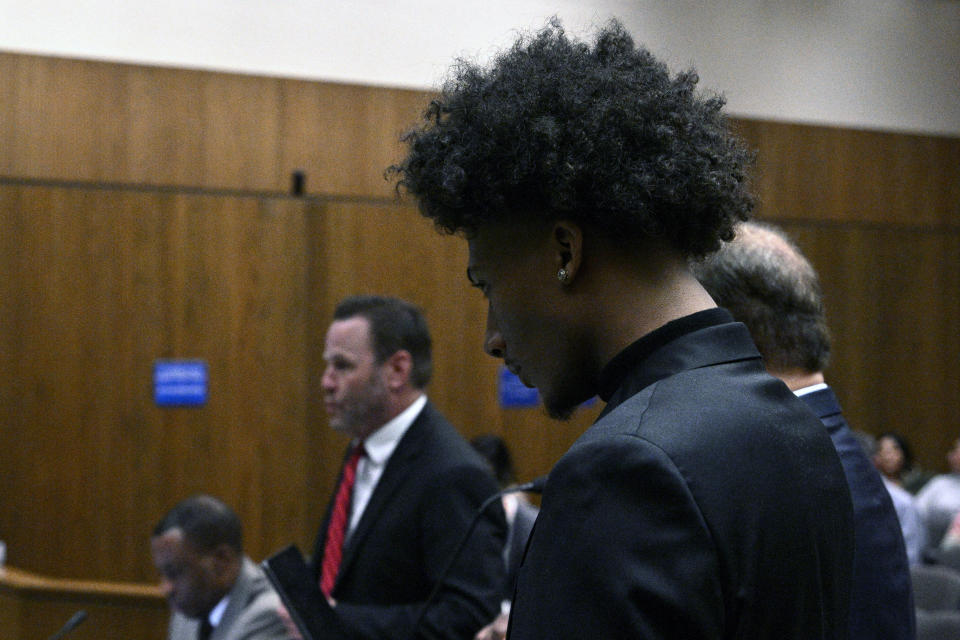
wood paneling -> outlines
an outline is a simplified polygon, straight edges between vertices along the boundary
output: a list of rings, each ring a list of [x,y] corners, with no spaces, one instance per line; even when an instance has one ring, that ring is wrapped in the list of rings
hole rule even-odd
[[[944,453],[960,434],[956,416],[960,415],[960,381],[955,363],[960,359],[960,336],[954,325],[960,305],[960,284],[957,277],[960,260],[960,139],[744,120],[736,122],[742,134],[759,151],[756,187],[759,196],[758,217],[781,223],[795,237],[820,274],[834,340],[833,363],[827,374],[836,388],[852,426],[874,434],[890,430],[903,433],[912,444],[918,464],[930,470],[945,471]]]
[[[820,274],[833,340],[833,363],[827,371],[828,380],[835,387],[851,426],[876,435],[885,431],[898,431],[908,438],[920,463],[928,468],[945,470],[944,454],[960,435],[960,371],[956,365],[960,356],[960,333],[955,326],[960,310],[960,231],[881,226],[792,222],[782,225],[794,237]]]
[[[243,514],[254,556],[266,553],[264,542],[301,533],[306,525],[295,501],[264,500],[262,496],[302,495],[306,472],[305,399],[307,388],[303,327],[307,309],[305,231],[310,206],[293,200],[217,197],[93,189],[0,186],[3,279],[0,285],[4,326],[0,369],[7,384],[0,386],[1,495],[0,531],[14,563],[51,575],[140,580],[153,578],[145,547],[153,522],[177,500],[201,489],[225,497]],[[198,409],[158,409],[153,402],[152,368],[157,358],[202,358],[209,363],[210,389],[208,405]]]
[[[736,120],[735,126],[758,153],[755,187],[759,198],[758,215],[769,218],[845,221],[872,223],[955,226],[960,224],[960,139],[760,121]]]
[[[0,626],[4,640],[40,640],[49,638],[79,610],[87,612],[87,618],[68,635],[73,640],[117,639],[138,638],[145,640],[159,640],[165,638],[169,611],[165,600],[156,586],[143,584],[68,580],[51,578],[12,568],[0,569]]]
[[[337,194],[392,197],[394,186],[384,178],[384,170],[401,157],[400,135],[412,124],[426,106],[429,94],[423,92],[287,80],[280,83],[282,109],[279,151],[277,184],[284,189],[289,183],[291,171],[299,169],[305,171],[307,192],[317,194]]]
[[[423,92],[139,66],[0,53],[0,74],[5,80],[0,136],[4,149],[0,162],[0,175],[35,179],[131,183],[226,189],[288,192],[293,170],[304,171],[308,193],[390,196],[393,188],[384,178],[384,170],[400,156],[399,136],[425,106],[427,94]]]

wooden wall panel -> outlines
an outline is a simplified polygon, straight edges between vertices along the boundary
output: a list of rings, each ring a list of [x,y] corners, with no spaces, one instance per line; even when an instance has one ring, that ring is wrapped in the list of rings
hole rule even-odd
[[[109,65],[45,58],[31,58],[3,55],[0,68],[9,92],[10,103],[4,105],[3,127],[10,146],[5,149],[4,169],[8,175],[27,175],[37,177],[59,177],[68,175],[76,179],[100,179],[118,165],[123,166],[123,146],[112,143],[124,128],[124,84],[120,75]]]
[[[52,575],[133,580],[153,579],[146,544],[154,521],[175,501],[201,489],[227,498],[243,515],[254,555],[260,556],[308,528],[299,509],[306,474],[304,317],[307,309],[305,233],[308,204],[286,200],[214,197],[90,189],[9,186],[0,188],[0,222],[5,230],[2,251],[5,275],[2,304],[5,327],[0,364],[3,375],[0,428],[3,508],[0,512],[0,537],[8,542],[9,563]],[[202,409],[160,409],[153,404],[152,367],[156,358],[200,358],[209,362],[210,400]],[[263,498],[296,495],[296,500]]]
[[[139,379],[148,385],[148,379],[134,367],[142,354],[159,346],[156,311],[158,288],[149,286],[152,275],[125,261],[116,238],[131,239],[129,254],[151,255],[151,248],[134,240],[156,228],[156,216],[131,217],[129,225],[116,225],[117,216],[125,207],[123,194],[104,192],[97,194],[49,190],[4,188],[3,227],[16,229],[16,235],[4,235],[5,278],[13,282],[11,295],[3,295],[4,315],[17,332],[1,355],[3,378],[14,383],[2,389],[3,470],[5,505],[1,536],[8,541],[10,563],[22,558],[41,570],[56,562],[50,548],[95,563],[97,570],[132,559],[130,544],[113,545],[120,530],[95,534],[109,513],[111,525],[132,530],[127,511],[116,509],[117,500],[132,499],[149,479],[136,473],[140,464],[153,458],[144,445],[143,404],[130,401],[129,386]],[[93,206],[102,213],[79,225],[73,213]],[[118,496],[103,490],[118,482]]]
[[[960,221],[960,139],[760,121],[736,120],[735,125],[743,136],[758,152],[756,187],[760,204],[759,215],[771,218],[846,221],[895,224],[956,226]]]
[[[70,580],[50,578],[7,567],[0,574],[0,625],[4,640],[40,640],[51,637],[80,609],[87,613],[87,618],[68,635],[71,640],[117,639],[132,640],[161,640],[166,634],[169,611],[165,600],[156,586],[124,583]]]
[[[935,231],[928,229],[792,222],[782,225],[792,234],[820,274],[834,345],[833,365],[827,371],[828,380],[835,386],[851,425],[874,435],[892,430],[906,435],[921,466],[945,471],[944,453],[960,435],[960,372],[956,365],[960,356],[960,336],[955,321],[960,311],[960,230]]]
[[[199,490],[222,496],[244,519],[249,553],[259,559],[291,541],[308,547],[337,473],[345,439],[328,428],[320,401],[323,337],[338,299],[354,293],[383,293],[407,298],[423,306],[434,333],[436,369],[430,395],[466,436],[500,432],[513,447],[520,478],[544,474],[596,414],[593,407],[566,423],[553,423],[538,409],[501,409],[497,402],[496,377],[499,363],[481,352],[486,310],[481,296],[467,285],[465,242],[440,235],[414,209],[396,204],[179,194],[145,190],[9,185],[0,187],[0,224],[7,231],[0,252],[3,262],[1,371],[14,384],[3,387],[0,442],[11,443],[0,451],[4,503],[0,513],[0,536],[8,542],[12,564],[52,575],[149,581],[153,575],[147,548],[150,527],[176,501]],[[152,365],[157,358],[202,358],[210,365],[210,400],[204,408],[157,409],[152,402]],[[43,509],[30,509],[42,495]]]
[[[368,197],[392,197],[394,186],[384,178],[384,170],[402,156],[400,136],[418,117],[427,104],[429,94],[423,92],[288,80],[283,80],[280,86],[282,104],[278,185],[288,185],[291,171],[302,170],[306,175],[306,191],[315,194],[342,194]]]
[[[0,53],[0,75],[5,78],[0,138],[5,143],[0,172],[9,177],[55,180],[131,183],[185,187],[288,192],[293,171],[304,171],[310,193],[374,196],[391,196],[393,187],[384,178],[384,170],[400,156],[399,137],[425,106],[428,94],[422,92],[97,62]]]
[[[11,104],[5,105],[4,136],[12,141],[3,166],[8,176],[75,181],[122,182],[269,189],[276,157],[278,105],[277,81],[269,79],[49,58],[0,54],[0,69],[12,87]]]

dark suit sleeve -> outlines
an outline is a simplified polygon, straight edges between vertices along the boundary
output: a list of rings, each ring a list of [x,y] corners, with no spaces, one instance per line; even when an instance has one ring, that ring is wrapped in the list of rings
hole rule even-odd
[[[667,639],[682,638],[689,640],[725,637],[721,586],[717,577],[720,573],[712,538],[680,472],[659,449],[637,438],[622,438],[619,442],[578,446],[551,473],[539,515],[519,577],[517,596],[513,605],[510,638],[514,640],[541,638]],[[551,508],[554,499],[562,503],[562,509]]]
[[[429,607],[414,638],[470,638],[495,615],[499,607],[499,590],[505,571],[502,555],[506,528],[502,507],[498,500],[487,509],[475,528],[455,565],[445,579],[436,599]],[[489,473],[477,466],[458,466],[436,475],[425,492],[416,512],[409,517],[418,519],[423,577],[431,586],[439,579],[482,502],[498,490]],[[388,606],[339,603],[336,610],[352,638],[378,638],[404,640],[410,637],[426,596],[415,602]]]

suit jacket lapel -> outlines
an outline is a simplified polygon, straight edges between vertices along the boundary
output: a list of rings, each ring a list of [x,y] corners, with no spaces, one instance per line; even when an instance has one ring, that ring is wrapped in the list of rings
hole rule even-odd
[[[252,563],[245,555],[242,560],[241,568],[236,582],[229,593],[229,601],[226,609],[218,624],[211,633],[210,640],[224,640],[227,636],[227,632],[244,610],[249,599],[254,571]]]
[[[345,544],[340,569],[338,575],[338,581],[349,569],[371,528],[375,527],[380,514],[391,501],[391,497],[403,484],[411,468],[422,449],[421,443],[428,434],[430,427],[430,415],[433,410],[429,400],[401,439],[388,461],[356,528]]]

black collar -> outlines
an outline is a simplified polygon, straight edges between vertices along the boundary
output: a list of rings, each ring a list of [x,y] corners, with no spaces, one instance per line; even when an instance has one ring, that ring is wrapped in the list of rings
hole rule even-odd
[[[724,309],[716,307],[691,314],[669,322],[640,338],[618,353],[601,371],[599,383],[599,396],[604,402],[608,402],[632,370],[641,362],[658,349],[682,336],[707,327],[733,322],[732,316]]]

